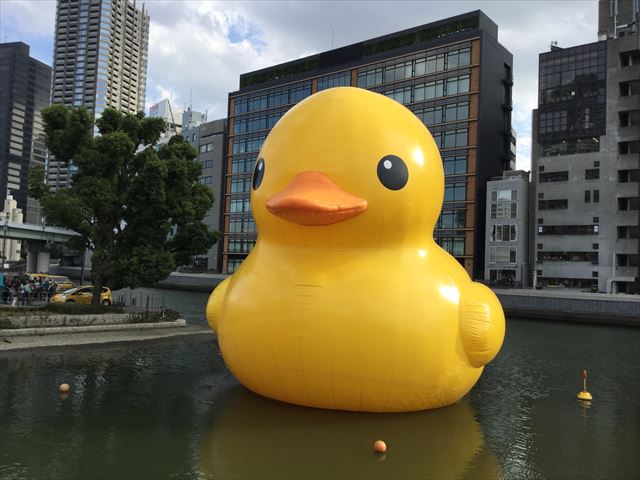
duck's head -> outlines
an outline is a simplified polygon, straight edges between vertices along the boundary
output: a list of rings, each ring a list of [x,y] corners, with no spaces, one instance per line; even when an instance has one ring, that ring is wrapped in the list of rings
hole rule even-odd
[[[433,229],[442,205],[444,186],[443,168],[437,147],[431,135],[419,119],[404,106],[382,95],[358,88],[345,87],[325,90],[302,101],[283,116],[268,135],[260,152],[253,171],[251,202],[261,241],[292,244],[372,247],[397,243],[419,242],[433,237]]]

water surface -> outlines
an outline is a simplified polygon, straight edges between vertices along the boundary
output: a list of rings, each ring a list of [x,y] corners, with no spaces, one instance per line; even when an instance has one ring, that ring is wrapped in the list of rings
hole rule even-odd
[[[326,411],[293,406],[258,397],[239,386],[225,367],[214,340],[185,341],[114,348],[85,348],[0,355],[0,479],[40,478],[63,479],[260,478],[640,478],[640,329],[543,322],[509,319],[505,343],[497,359],[488,366],[474,389],[457,405],[432,411],[402,414],[370,414]],[[206,294],[163,291],[168,305],[181,306],[190,320],[201,323]],[[595,399],[589,406],[577,402],[584,367],[589,370],[589,387]],[[372,454],[372,443],[382,437],[390,448],[384,457]],[[72,392],[65,396],[57,392],[59,383],[69,382]]]

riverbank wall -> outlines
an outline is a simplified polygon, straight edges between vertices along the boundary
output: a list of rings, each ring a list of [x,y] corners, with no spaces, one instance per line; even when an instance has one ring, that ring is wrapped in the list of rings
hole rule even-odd
[[[566,289],[493,289],[503,305],[506,316],[512,318],[524,318],[563,321],[573,321],[615,325],[640,326],[640,295],[610,294],[582,292]],[[228,276],[223,274],[209,274],[173,272],[164,280],[152,287],[157,288],[193,291],[210,292]],[[74,271],[56,272],[74,277]]]
[[[568,321],[631,326],[640,327],[640,296],[636,295],[592,293],[561,290],[493,289],[500,300],[507,317]]]

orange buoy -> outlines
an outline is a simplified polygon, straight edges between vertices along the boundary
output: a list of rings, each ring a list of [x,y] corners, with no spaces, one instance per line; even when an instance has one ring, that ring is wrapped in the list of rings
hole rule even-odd
[[[59,387],[59,389],[61,393],[65,393],[69,392],[70,388],[70,385],[66,383],[62,383]]]
[[[386,452],[387,448],[385,441],[379,440],[374,443],[374,451],[377,453],[382,453]]]

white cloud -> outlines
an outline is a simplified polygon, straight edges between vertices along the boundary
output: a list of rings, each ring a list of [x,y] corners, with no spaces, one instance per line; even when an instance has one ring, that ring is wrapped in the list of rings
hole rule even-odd
[[[151,17],[148,72],[147,106],[167,95],[180,109],[188,104],[191,91],[194,110],[207,110],[209,119],[226,117],[228,93],[238,89],[240,74],[342,46],[481,8],[499,27],[499,41],[514,55],[513,124],[518,136],[518,168],[529,168],[531,124],[531,110],[537,105],[537,74],[539,53],[548,51],[550,41],[557,40],[560,46],[572,46],[596,40],[597,20],[597,1],[522,1],[516,2],[492,1],[366,2],[362,1],[322,2],[259,1],[248,2],[166,0],[145,2]],[[38,41],[47,33],[52,50],[55,2],[44,0],[0,0],[2,31],[21,32],[25,42]]]

